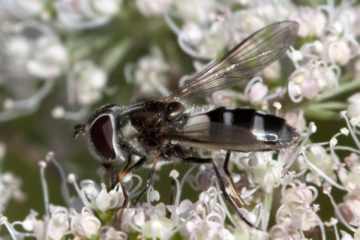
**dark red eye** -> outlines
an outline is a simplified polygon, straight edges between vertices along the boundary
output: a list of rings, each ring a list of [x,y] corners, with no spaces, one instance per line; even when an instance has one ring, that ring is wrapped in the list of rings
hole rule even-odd
[[[105,115],[98,117],[91,126],[90,131],[90,138],[98,154],[107,159],[113,159],[117,156],[116,155],[114,148],[113,139],[114,131],[111,119],[109,115]]]

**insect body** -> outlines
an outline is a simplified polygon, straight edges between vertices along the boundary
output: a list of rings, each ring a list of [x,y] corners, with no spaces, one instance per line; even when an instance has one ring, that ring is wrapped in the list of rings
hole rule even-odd
[[[194,162],[212,162],[216,173],[225,195],[236,208],[241,207],[242,201],[236,192],[227,167],[231,151],[247,152],[276,150],[290,146],[296,141],[298,135],[294,129],[286,124],[285,120],[276,116],[258,112],[252,109],[239,108],[229,109],[222,107],[198,114],[193,115],[187,111],[181,100],[193,96],[206,95],[235,83],[245,82],[253,77],[268,65],[282,56],[295,39],[298,29],[298,24],[291,21],[283,21],[269,25],[251,35],[221,58],[213,61],[201,71],[189,77],[182,87],[170,96],[163,98],[141,102],[124,108],[116,105],[107,105],[96,112],[85,125],[80,125],[77,129],[77,133],[83,132],[87,134],[92,149],[105,165],[115,162],[126,162],[122,172],[126,173],[146,162],[156,164],[158,158],[169,159],[173,157]],[[224,167],[220,168],[212,159],[199,159],[189,148],[223,149],[227,151]],[[138,160],[131,165],[132,156],[137,156]],[[245,222],[250,223],[239,214]],[[114,181],[120,180],[115,177]]]

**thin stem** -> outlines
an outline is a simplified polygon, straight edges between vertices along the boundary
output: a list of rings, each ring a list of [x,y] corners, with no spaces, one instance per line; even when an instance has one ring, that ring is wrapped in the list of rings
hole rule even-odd
[[[61,179],[61,189],[62,195],[67,205],[70,206],[71,202],[70,190],[69,189],[65,171],[61,165],[54,156],[54,153],[50,152],[47,156],[47,157],[54,165],[58,171]]]
[[[336,203],[330,192],[325,192],[324,190],[325,195],[327,195],[328,196],[333,207],[336,215],[337,217],[343,225],[347,227],[350,231],[355,232],[356,232],[355,228],[354,228],[349,224],[347,222],[344,218],[342,214],[338,208]]]
[[[45,214],[45,218],[44,225],[45,225],[43,235],[44,239],[47,239],[48,235],[48,221],[50,218],[49,201],[50,203],[49,198],[48,185],[46,180],[45,171],[47,164],[44,160],[39,163],[40,167],[40,172],[41,184],[43,193],[43,197]]]
[[[12,240],[18,240],[17,235],[16,237],[16,232],[15,230],[8,221],[8,220],[5,216],[1,216],[0,219],[0,226],[3,225],[4,225],[8,232]]]
[[[90,209],[91,209],[91,205],[89,201],[87,199],[83,192],[78,185],[76,180],[76,176],[73,174],[69,174],[68,176],[68,180],[73,186],[84,206],[89,208]]]
[[[317,218],[318,222],[319,222],[319,226],[321,234],[321,238],[322,240],[326,240],[326,237],[324,225],[319,216],[317,215],[316,214]]]
[[[45,161],[42,161],[39,163],[40,167],[40,173],[41,183],[43,195],[44,205],[45,215],[48,216],[50,215],[49,210],[49,198],[48,185],[46,180],[45,171],[47,164]]]
[[[318,102],[320,102],[325,101],[329,99],[351,91],[355,91],[356,89],[360,88],[360,81],[349,81],[344,84],[340,85],[339,88],[338,88],[334,90],[320,95],[316,100]]]
[[[338,231],[337,224],[333,224],[333,226],[335,237],[336,240],[340,240],[339,232]]]
[[[263,210],[264,212],[262,216],[261,229],[265,231],[267,230],[269,224],[271,209],[272,209],[273,197],[273,192],[269,193],[266,193],[264,199]]]
[[[302,155],[305,161],[310,168],[311,169],[321,177],[333,186],[339,189],[347,192],[347,189],[337,183],[332,179],[326,175],[323,171],[313,164],[307,157],[305,152],[302,152]]]

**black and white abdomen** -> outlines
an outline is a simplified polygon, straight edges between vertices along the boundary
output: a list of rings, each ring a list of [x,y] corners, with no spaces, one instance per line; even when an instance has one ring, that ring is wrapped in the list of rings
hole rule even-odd
[[[215,149],[222,149],[247,152],[252,151],[261,151],[274,150],[286,147],[292,144],[297,140],[298,136],[297,132],[292,127],[288,125],[284,119],[276,116],[259,112],[252,109],[239,108],[235,109],[229,109],[221,107],[199,115],[189,117],[188,121],[181,132],[179,132],[175,138],[186,142],[190,145]]]
[[[276,116],[259,112],[252,109],[244,109],[240,108],[234,109],[228,109],[221,107],[223,108],[218,108],[207,113],[209,118],[210,122],[219,123],[230,126],[237,127],[247,130],[252,133],[257,140],[276,144],[276,143],[285,144],[292,142],[294,137],[294,129],[288,125],[284,119]]]

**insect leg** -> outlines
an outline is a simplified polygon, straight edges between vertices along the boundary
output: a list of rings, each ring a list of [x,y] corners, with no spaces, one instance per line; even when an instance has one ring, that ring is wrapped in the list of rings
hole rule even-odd
[[[241,220],[242,220],[249,226],[255,228],[255,227],[244,215],[241,211],[242,206],[246,205],[239,195],[236,189],[230,173],[228,169],[228,166],[231,154],[231,151],[227,151],[224,163],[223,168],[220,168],[213,160],[213,165],[219,184],[222,191],[225,197],[233,206]]]
[[[105,171],[105,182],[108,189],[109,190],[113,188],[114,188],[118,181],[117,175],[117,171],[115,169],[114,165],[112,161],[105,161],[107,162],[103,162],[102,165],[104,167]]]
[[[191,157],[186,157],[188,158],[183,158],[183,161],[187,162],[200,164],[207,163],[211,163],[212,161],[212,159],[211,158],[207,158]]]
[[[134,163],[135,164],[130,165],[131,161],[131,156],[127,161],[126,165],[118,174],[118,181],[119,181],[125,176],[132,171],[135,170],[144,164],[147,160],[148,159],[144,156],[141,156],[139,160]]]

